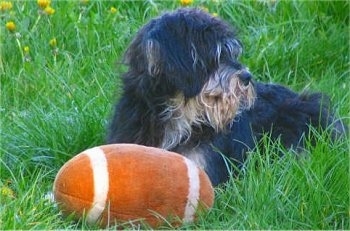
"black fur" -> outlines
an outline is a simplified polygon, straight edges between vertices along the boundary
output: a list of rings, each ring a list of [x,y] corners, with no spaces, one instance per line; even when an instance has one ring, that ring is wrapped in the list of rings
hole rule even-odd
[[[244,70],[244,66],[237,61],[241,49],[241,45],[234,32],[229,25],[214,17],[202,11],[193,9],[182,9],[172,13],[168,13],[151,21],[140,30],[126,52],[124,60],[129,69],[123,76],[124,89],[120,100],[117,104],[109,127],[107,143],[133,143],[151,146],[160,147],[165,134],[165,129],[171,118],[165,120],[163,112],[170,106],[166,103],[180,92],[186,101],[200,94],[203,87],[218,69],[220,65],[228,66],[235,71]],[[233,119],[227,130],[217,131],[207,124],[193,124],[191,135],[169,149],[188,156],[205,169],[214,185],[225,182],[230,176],[227,160],[233,161],[239,168],[244,161],[248,151],[254,148],[264,132],[270,133],[273,139],[280,138],[283,145],[287,148],[302,148],[304,134],[308,134],[310,126],[320,129],[324,129],[333,124],[333,139],[345,133],[344,125],[339,121],[335,121],[329,107],[329,100],[321,94],[298,94],[282,86],[270,84],[255,83],[256,99],[254,106],[250,110],[245,110]],[[220,60],[218,60],[218,44],[220,44]],[[199,59],[194,58],[193,46]],[[151,59],[148,53],[151,46]]]

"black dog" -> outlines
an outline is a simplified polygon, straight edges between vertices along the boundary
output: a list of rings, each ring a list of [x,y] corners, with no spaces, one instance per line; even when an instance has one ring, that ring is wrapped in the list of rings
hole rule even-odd
[[[124,91],[119,102],[115,108],[115,113],[109,128],[108,143],[133,143],[162,148],[180,153],[193,160],[207,172],[213,184],[216,185],[227,180],[229,176],[226,158],[239,166],[244,162],[247,151],[253,149],[263,134],[268,131],[273,139],[280,139],[282,144],[289,148],[302,148],[304,134],[308,134],[310,125],[316,128],[325,129],[331,126],[333,139],[346,132],[341,121],[336,121],[330,111],[328,102],[322,94],[297,94],[282,86],[258,83],[253,83],[251,73],[237,60],[243,48],[230,26],[217,18],[197,9],[181,9],[172,13],[168,13],[151,21],[140,30],[126,52],[124,60],[129,70],[123,75]]]

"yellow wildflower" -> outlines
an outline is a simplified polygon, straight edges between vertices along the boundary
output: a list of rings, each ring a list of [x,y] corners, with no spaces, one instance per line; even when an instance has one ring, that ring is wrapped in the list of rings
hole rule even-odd
[[[37,3],[40,8],[44,9],[50,6],[51,0],[37,0]]]
[[[6,186],[2,186],[0,189],[0,193],[1,195],[7,197],[5,196],[12,198],[14,198],[14,194],[13,190]]]
[[[51,7],[49,6],[45,8],[44,11],[46,14],[51,15],[55,13],[55,10]]]
[[[12,9],[13,6],[11,2],[7,1],[1,1],[0,4],[0,10],[3,11]]]
[[[49,43],[51,47],[56,47],[57,46],[57,42],[56,38],[54,38],[50,40]]]
[[[209,13],[209,9],[206,7],[203,6],[199,8],[206,12]]]
[[[29,53],[30,49],[29,46],[24,46],[23,49],[24,52],[22,53],[24,54],[23,59],[25,62],[30,62],[31,60],[30,54]]]
[[[89,0],[80,0],[80,3],[86,5],[84,4],[88,4]]]
[[[14,22],[12,21],[10,21],[6,23],[6,27],[10,32],[14,32],[16,28],[16,26]]]
[[[115,7],[111,7],[110,9],[110,13],[114,14],[115,12],[116,14],[117,10]]]
[[[212,16],[217,17],[218,15],[218,13],[214,13],[216,12],[212,13]]]
[[[23,49],[24,53],[28,54],[30,50],[29,46],[24,46]]]
[[[180,4],[183,6],[187,6],[192,4],[194,0],[180,0]]]

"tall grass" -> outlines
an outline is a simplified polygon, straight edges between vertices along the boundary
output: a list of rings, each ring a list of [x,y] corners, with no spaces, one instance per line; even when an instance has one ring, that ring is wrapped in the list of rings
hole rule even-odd
[[[55,205],[45,198],[46,192],[50,191],[55,175],[62,164],[75,154],[90,147],[103,144],[106,126],[114,104],[121,90],[120,73],[125,69],[119,63],[126,48],[138,29],[149,20],[163,12],[182,7],[178,1],[52,1],[51,6],[56,12],[47,16],[38,6],[36,1],[12,1],[12,9],[0,11],[0,90],[0,130],[1,134],[0,145],[0,225],[1,229],[84,229],[97,228],[62,217]],[[286,154],[282,159],[274,155],[282,149],[278,143],[271,143],[267,136],[263,150],[258,149],[253,152],[240,175],[217,189],[214,208],[208,213],[201,215],[196,223],[185,225],[182,229],[350,229],[349,210],[350,181],[349,176],[349,139],[331,143],[326,133],[316,134],[317,140],[316,146],[308,145],[304,153],[296,158],[293,151],[281,150]],[[245,48],[241,59],[250,69],[258,81],[282,83],[296,90],[323,91],[330,96],[337,114],[349,123],[349,2],[285,1],[193,1],[192,6],[202,7],[224,19],[236,27]],[[16,23],[16,29],[11,33],[4,25],[9,21]],[[110,7],[115,7],[117,12],[112,11]],[[125,226],[135,229],[139,226]],[[56,43],[50,43],[55,37]]]

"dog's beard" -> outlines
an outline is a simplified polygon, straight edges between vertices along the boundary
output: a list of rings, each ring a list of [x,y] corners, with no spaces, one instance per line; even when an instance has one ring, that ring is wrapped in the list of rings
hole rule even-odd
[[[219,69],[207,83],[199,96],[201,99],[202,108],[204,112],[205,120],[205,124],[206,124],[214,128],[216,132],[218,132],[226,129],[228,124],[232,123],[235,118],[243,111],[248,109],[254,104],[255,94],[252,84],[244,85],[240,80],[238,76],[240,71],[234,72],[227,67],[224,67]]]
[[[166,110],[163,111],[161,115],[162,120],[167,122],[165,126],[163,141],[161,147],[166,149],[170,149],[181,143],[185,143],[191,136],[193,126],[200,127],[204,125],[211,127],[217,132],[224,131],[230,126],[242,111],[249,109],[253,105],[255,98],[254,86],[250,83],[247,85],[243,84],[238,77],[239,71],[235,71],[228,67],[224,66],[219,68],[204,86],[200,94],[193,98],[187,99],[180,93],[170,100],[167,104]]]

